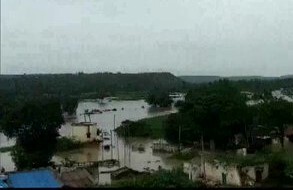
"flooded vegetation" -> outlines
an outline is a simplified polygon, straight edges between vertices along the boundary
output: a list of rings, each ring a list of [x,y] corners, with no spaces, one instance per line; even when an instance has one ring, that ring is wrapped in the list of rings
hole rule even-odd
[[[113,132],[113,150],[102,150],[101,145],[94,143],[88,144],[72,151],[60,152],[52,159],[58,163],[61,163],[66,158],[78,162],[84,162],[104,160],[113,158],[119,160],[122,166],[127,166],[139,171],[152,170],[157,170],[159,166],[166,168],[171,168],[180,164],[176,161],[167,159],[170,155],[162,154],[153,154],[151,146],[154,141],[153,139],[141,138],[126,138],[120,137]],[[79,103],[76,112],[77,118],[64,124],[59,131],[61,136],[68,137],[72,137],[72,128],[71,124],[74,122],[83,122],[85,117],[81,114],[87,109],[90,110],[96,109],[103,110],[111,110],[115,109],[118,111],[108,111],[101,114],[91,114],[91,122],[96,122],[98,127],[109,132],[120,126],[122,121],[129,120],[136,121],[142,119],[165,115],[172,113],[176,113],[177,109],[173,107],[162,109],[157,109],[153,108],[143,100],[128,101],[106,100],[102,102],[98,101],[83,101]],[[6,170],[11,171],[15,169],[9,152],[1,153],[2,163]],[[9,139],[2,134],[1,139],[1,147],[13,146],[15,142],[13,139]],[[138,150],[139,145],[143,145],[143,151]]]
[[[127,138],[119,137],[114,131],[112,135],[113,139],[112,143],[113,145],[113,149],[107,150],[103,150],[102,147],[97,144],[91,144],[81,149],[73,150],[75,151],[63,152],[57,155],[63,158],[67,157],[78,162],[95,161],[114,158],[119,160],[122,166],[127,166],[139,171],[150,170],[157,170],[159,166],[166,168],[171,168],[179,164],[175,162],[168,160],[168,155],[162,154],[153,154],[151,146],[154,140],[145,138]],[[114,112],[105,112],[101,114],[95,114],[91,115],[91,121],[97,123],[99,127],[109,132],[120,126],[123,121],[128,120],[136,121],[141,119],[159,116],[177,112],[177,110],[172,107],[168,109],[160,110],[152,109],[150,105],[143,100],[131,101],[120,101],[112,100],[114,101],[98,102],[80,102],[77,111],[77,121],[84,121],[84,117],[80,115],[86,109],[90,110],[97,109],[103,110],[116,108],[118,110]],[[71,133],[71,126],[69,122],[60,129],[60,135],[70,137]],[[143,145],[143,151],[138,150],[139,145]]]

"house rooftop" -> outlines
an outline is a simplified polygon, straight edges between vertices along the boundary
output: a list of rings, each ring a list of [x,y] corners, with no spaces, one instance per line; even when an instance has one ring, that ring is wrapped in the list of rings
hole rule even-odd
[[[8,173],[8,177],[7,181],[8,187],[17,188],[61,188],[63,185],[57,178],[54,173],[51,169],[38,169],[38,170],[15,172]]]
[[[86,169],[75,169],[77,170],[62,173],[61,178],[62,182],[67,186],[72,187],[88,187],[94,184],[94,180],[90,174]]]

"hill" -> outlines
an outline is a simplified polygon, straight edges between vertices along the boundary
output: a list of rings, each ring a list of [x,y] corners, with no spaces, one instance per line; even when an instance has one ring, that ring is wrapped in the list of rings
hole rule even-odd
[[[180,76],[178,77],[187,82],[196,84],[205,83],[213,82],[218,80],[222,78],[219,76]]]
[[[49,94],[50,95],[74,95],[78,96],[82,94],[90,94],[95,95],[103,93],[106,93],[110,95],[115,95],[116,92],[126,92],[143,91],[145,92],[155,90],[175,91],[184,89],[188,84],[170,73],[139,73],[135,74],[121,73],[113,74],[115,73],[99,73],[89,74],[80,73],[76,74],[44,74],[22,75],[0,75],[0,93],[8,95],[20,95],[24,96]]]
[[[272,77],[254,76],[232,76],[228,77],[214,76],[180,76],[178,77],[185,81],[191,83],[198,84],[203,83],[207,83],[217,81],[221,79],[227,79],[233,81],[248,80],[246,81],[253,80],[269,80],[280,79],[293,78],[293,75],[285,75],[287,76],[276,77]]]

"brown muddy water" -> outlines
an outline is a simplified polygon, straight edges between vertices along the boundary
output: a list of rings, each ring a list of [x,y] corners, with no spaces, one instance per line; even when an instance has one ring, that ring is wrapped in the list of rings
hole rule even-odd
[[[66,158],[79,162],[96,161],[113,158],[120,160],[120,166],[127,166],[138,171],[151,170],[157,170],[159,166],[168,169],[181,165],[182,161],[167,158],[171,155],[169,154],[158,154],[152,152],[151,146],[154,141],[155,140],[142,138],[130,138],[126,140],[113,134],[113,149],[108,151],[102,150],[98,144],[94,143],[77,150],[59,153],[53,157],[52,161],[60,162]],[[160,111],[155,111],[151,110],[149,105],[143,100],[139,100],[135,101],[116,101],[106,102],[103,104],[96,102],[80,102],[77,109],[77,122],[84,121],[83,115],[79,115],[86,109],[92,110],[93,109],[112,109],[116,107],[117,111],[103,112],[105,113],[99,114],[91,115],[91,122],[97,122],[98,126],[108,131],[114,129],[114,114],[115,116],[115,127],[120,126],[121,122],[127,119],[132,120],[137,120],[176,112],[177,110],[173,108],[168,110]],[[8,171],[13,171],[15,166],[8,151],[4,153],[0,153],[0,166],[3,166]],[[0,134],[0,147],[12,146],[15,142],[13,139],[8,139],[2,134]],[[60,130],[61,135],[71,137],[71,122],[68,123],[64,124]],[[286,141],[285,146],[286,149],[293,152],[293,143]],[[138,151],[137,147],[143,144],[144,151]],[[105,174],[105,182],[110,177]]]
[[[167,158],[171,155],[165,154],[156,154],[152,152],[151,146],[154,140],[141,138],[129,138],[126,140],[117,136],[113,132],[113,149],[108,151],[102,150],[101,145],[95,144],[90,144],[82,148],[77,150],[59,153],[53,157],[52,161],[61,162],[65,157],[78,162],[97,161],[111,158],[120,160],[120,166],[127,166],[139,171],[148,170],[157,170],[159,166],[170,170],[172,167],[180,165],[181,162]],[[105,101],[104,103],[94,102],[80,102],[76,111],[77,118],[75,121],[79,122],[84,121],[84,116],[80,114],[83,113],[85,109],[98,109],[103,110],[116,108],[118,111],[112,111],[91,115],[91,121],[97,123],[99,127],[109,132],[120,125],[122,121],[127,119],[135,121],[141,119],[178,112],[175,108],[167,109],[169,110],[158,111],[152,110],[150,106],[144,100],[128,101],[116,101]],[[8,171],[13,171],[15,166],[8,151],[4,153],[0,153],[0,165],[4,167]],[[67,122],[60,128],[60,136],[71,136],[71,122]],[[13,139],[6,139],[8,138],[1,133],[0,147],[12,146],[15,142]],[[145,150],[140,152],[136,149],[139,145],[143,145]],[[114,120],[114,114],[115,116],[115,123]]]
[[[159,166],[170,170],[172,167],[180,165],[180,162],[174,160],[166,159],[171,155],[165,154],[154,154],[151,147],[154,140],[143,138],[130,138],[126,139],[118,137],[113,131],[113,148],[107,151],[102,149],[98,144],[92,144],[77,150],[65,152],[58,154],[55,159],[68,158],[75,161],[82,162],[103,160],[112,158],[120,160],[120,166],[126,166],[139,171],[150,170],[157,170]],[[141,119],[178,112],[175,108],[161,111],[155,111],[143,100],[139,100],[137,101],[113,101],[102,104],[95,102],[81,102],[78,107],[77,112],[77,121],[84,121],[84,116],[80,114],[83,113],[85,109],[98,109],[103,110],[116,108],[118,111],[103,112],[105,113],[91,115],[91,121],[97,123],[99,127],[109,132],[115,128],[119,127],[122,121],[126,120],[126,119],[135,121]],[[70,124],[65,124],[60,131],[61,136],[71,136],[71,129]],[[138,151],[137,149],[141,144],[144,148],[144,151]]]

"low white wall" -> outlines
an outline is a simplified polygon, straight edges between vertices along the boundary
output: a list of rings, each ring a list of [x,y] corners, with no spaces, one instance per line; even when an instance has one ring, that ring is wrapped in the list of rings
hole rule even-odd
[[[189,179],[193,181],[195,181],[199,179],[201,172],[200,166],[199,165],[195,165],[188,163],[184,163],[183,168],[183,172],[189,175]]]
[[[73,137],[77,140],[81,141],[82,142],[86,142],[95,140],[97,136],[97,130],[96,126],[90,126],[90,131],[91,135],[90,138],[87,138],[87,127],[85,126],[72,126],[72,137]]]
[[[250,166],[244,167],[243,166],[242,171],[248,175],[251,179],[256,180],[256,168],[259,167],[263,167],[262,178],[262,180],[266,179],[268,177],[269,173],[269,165],[267,164],[261,164],[263,165],[254,166]]]
[[[218,182],[219,184],[223,184],[222,177],[222,173],[226,174],[226,184],[238,186],[241,186],[241,181],[240,176],[238,170],[235,166],[222,166],[221,164],[217,164],[205,163],[205,168],[206,178],[215,182]]]

